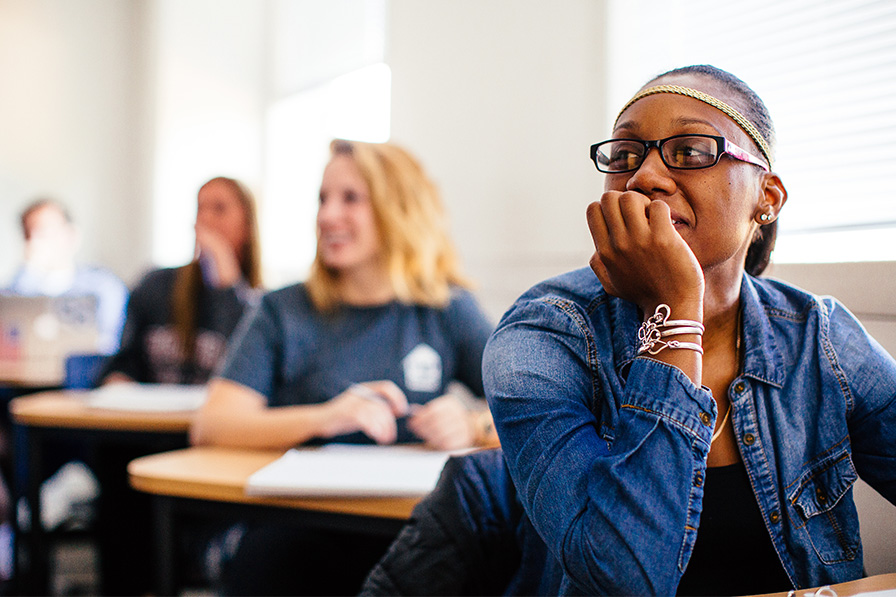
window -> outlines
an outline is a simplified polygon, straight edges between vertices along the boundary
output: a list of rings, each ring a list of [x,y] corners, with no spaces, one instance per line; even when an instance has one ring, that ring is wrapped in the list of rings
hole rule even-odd
[[[181,265],[193,255],[196,192],[211,176],[232,176],[247,184],[257,198],[265,286],[272,288],[304,278],[315,250],[314,224],[319,183],[330,139],[338,137],[372,141],[388,140],[390,127],[391,73],[385,64],[386,0],[272,0],[263,3],[240,0],[207,0],[188,2],[165,0],[153,11],[152,34],[153,79],[151,105],[154,142],[153,171],[153,262],[165,266]]]
[[[389,140],[390,128],[391,73],[387,65],[381,63],[357,70],[310,89],[296,93],[274,104],[268,113],[265,185],[265,205],[261,223],[264,233],[262,240],[266,271],[265,279],[269,287],[276,287],[305,278],[316,251],[315,225],[318,193],[323,170],[329,158],[329,143],[334,137],[371,142],[383,142]]]
[[[781,217],[775,261],[780,263],[896,260],[896,194],[893,190],[896,174],[896,109],[892,99],[896,93],[896,3],[885,0],[756,0],[748,4],[700,0],[657,2],[646,0],[610,0],[608,49],[609,123],[615,119],[617,110],[647,79],[669,69],[690,64],[709,63],[729,71],[746,81],[765,101],[776,124],[778,142],[775,170],[780,173],[790,195]]]

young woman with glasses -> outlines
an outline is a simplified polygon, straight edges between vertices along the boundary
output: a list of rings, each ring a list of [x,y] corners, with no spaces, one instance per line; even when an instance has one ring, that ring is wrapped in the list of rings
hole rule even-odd
[[[863,577],[862,549],[852,487],[859,474],[889,500],[896,503],[896,363],[837,300],[815,296],[781,282],[760,278],[774,245],[777,219],[788,196],[780,177],[772,171],[775,142],[772,121],[761,99],[742,80],[709,65],[676,69],[651,80],[620,112],[610,140],[592,146],[590,155],[605,178],[605,193],[586,210],[595,248],[590,267],[542,283],[523,295],[502,319],[484,354],[485,387],[507,462],[525,510],[564,574],[562,591],[601,594],[744,594],[823,585]]]

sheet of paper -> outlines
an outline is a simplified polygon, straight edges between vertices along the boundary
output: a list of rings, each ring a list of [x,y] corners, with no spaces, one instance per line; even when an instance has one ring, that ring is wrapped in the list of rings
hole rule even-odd
[[[249,478],[246,492],[251,495],[371,497],[378,496],[422,496],[433,489],[445,463],[451,455],[464,453],[470,451],[434,451],[412,446],[383,446],[331,444],[317,448],[298,448],[290,450],[279,459],[258,471]]]
[[[101,387],[90,392],[87,399],[87,403],[90,407],[116,410],[161,412],[172,411],[192,411],[198,409],[205,401],[207,394],[207,387],[202,385],[150,384],[127,383],[113,383]]]

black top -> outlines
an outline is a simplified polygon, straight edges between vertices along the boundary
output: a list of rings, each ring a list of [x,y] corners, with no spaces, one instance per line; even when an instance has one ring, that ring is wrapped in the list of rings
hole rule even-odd
[[[732,465],[708,468],[705,480],[703,506],[698,533],[692,555],[678,588],[678,595],[738,595],[787,591],[793,588],[773,547],[769,533],[762,518],[744,464],[740,462]]]
[[[206,384],[223,357],[228,339],[252,301],[255,292],[239,286],[217,289],[202,285],[197,301],[196,341],[192,355],[185,355],[173,324],[172,299],[178,268],[164,268],[149,272],[131,293],[119,352],[110,361],[102,377],[112,372],[121,372],[140,383]]]

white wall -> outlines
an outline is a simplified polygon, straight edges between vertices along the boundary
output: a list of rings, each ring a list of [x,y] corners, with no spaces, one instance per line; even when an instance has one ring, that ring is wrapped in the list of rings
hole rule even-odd
[[[590,144],[607,135],[603,109],[603,3],[590,0],[565,0],[561,4],[534,0],[494,1],[468,0],[392,0],[386,51],[393,77],[392,138],[417,153],[440,186],[452,220],[454,234],[468,272],[477,280],[484,307],[497,318],[530,284],[557,273],[586,264],[591,250],[584,214],[588,202],[598,197],[602,182],[588,156]]]
[[[193,255],[193,225],[198,188],[210,178],[221,175],[239,179],[257,193],[262,191],[264,117],[267,100],[267,3],[253,0],[189,0],[155,0],[150,23],[152,46],[152,88],[153,158],[152,205],[153,263],[170,266],[185,264]]]
[[[148,245],[145,123],[142,41],[145,3],[141,0],[122,2],[115,0],[80,0],[71,3],[54,0],[0,0],[0,199],[0,280],[7,280],[21,257],[21,237],[17,219],[22,208],[39,194],[53,196],[67,204],[84,232],[83,256],[105,264],[126,278],[135,273]],[[122,251],[122,245],[134,250]]]

